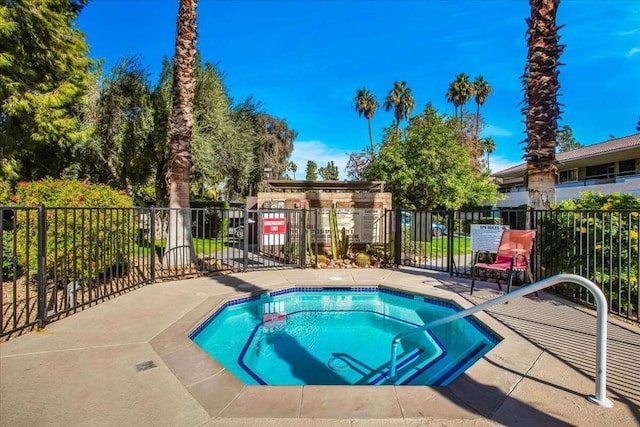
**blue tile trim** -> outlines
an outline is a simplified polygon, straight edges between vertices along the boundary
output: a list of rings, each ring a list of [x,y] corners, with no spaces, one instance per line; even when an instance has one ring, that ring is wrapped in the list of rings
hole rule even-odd
[[[256,325],[247,340],[241,352],[238,357],[237,361],[239,366],[261,385],[267,385],[267,383],[244,363],[243,359],[246,354],[250,344],[263,322],[260,322],[260,324]]]
[[[404,366],[411,361],[415,359],[424,352],[424,349],[419,349],[408,355],[398,363],[395,368],[400,369]],[[375,385],[388,377],[389,370],[387,369],[386,371],[380,374],[368,383],[368,385]]]
[[[456,311],[461,311],[461,307],[458,305],[451,302],[451,301],[439,299],[431,297],[423,297],[423,302],[427,303],[455,310]]]
[[[501,337],[500,337],[474,317],[473,316],[469,316],[463,319],[468,322],[486,338],[494,345],[501,341]],[[424,297],[424,302],[447,308],[452,309],[458,312],[463,310],[463,308],[456,304],[446,300],[442,300],[430,297]]]
[[[293,287],[277,291],[270,292],[268,295],[272,297],[283,295],[296,292],[307,293],[332,292],[354,292],[358,293],[369,292],[378,292],[380,288],[376,287],[310,287],[306,287],[296,286]]]
[[[482,351],[487,345],[486,343],[482,343],[476,347],[473,351],[468,354],[462,360],[452,367],[435,381],[432,385],[435,386],[440,386],[446,382],[449,378],[452,375],[458,370],[465,365]]]
[[[227,301],[204,321],[195,329],[187,336],[193,340],[196,336],[214,320],[222,311],[228,307],[239,304],[259,300],[261,297],[261,295],[252,295],[254,296],[245,297],[233,300]]]
[[[409,377],[406,379],[402,381],[400,385],[408,385],[417,378],[428,369],[447,356],[447,351],[448,350],[444,349],[443,353],[427,364],[414,373]]]
[[[223,310],[227,308],[228,304],[228,302],[226,302],[219,308],[202,323],[188,335],[189,338],[193,340],[196,336],[214,320],[217,316],[223,312]]]
[[[400,291],[389,289],[382,287],[381,286],[378,290],[379,293],[392,295],[412,300],[416,299],[416,295],[407,293]]]
[[[472,316],[464,318],[472,325],[486,338],[494,345],[498,344],[501,340],[503,339],[475,318]]]

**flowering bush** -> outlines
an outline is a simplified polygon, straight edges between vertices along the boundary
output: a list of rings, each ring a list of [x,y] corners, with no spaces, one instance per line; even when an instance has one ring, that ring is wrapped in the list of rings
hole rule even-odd
[[[46,242],[47,278],[54,278],[58,281],[77,281],[104,276],[113,265],[120,265],[127,262],[129,253],[133,250],[133,243],[135,236],[135,225],[132,199],[121,192],[116,191],[105,185],[84,183],[76,180],[60,180],[47,179],[34,182],[21,182],[16,185],[16,193],[9,198],[19,206],[33,206],[44,205],[46,214]],[[24,267],[33,272],[37,272],[38,236],[38,218],[34,211],[17,208],[16,213],[16,251],[24,262]]]
[[[638,231],[640,208],[640,199],[627,194],[604,195],[591,192],[584,192],[579,199],[562,201],[553,212],[548,213],[538,226],[542,229],[541,236],[546,236],[547,241],[542,242],[543,265],[549,275],[561,272],[575,273],[588,278],[600,287],[606,293],[612,310],[630,314],[637,313],[638,289],[638,247]],[[573,286],[568,286],[564,289],[571,294],[582,291]],[[545,228],[550,231],[544,233]]]

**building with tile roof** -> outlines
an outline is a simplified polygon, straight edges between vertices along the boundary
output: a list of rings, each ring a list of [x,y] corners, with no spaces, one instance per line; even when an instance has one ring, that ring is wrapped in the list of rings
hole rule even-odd
[[[559,163],[556,190],[556,202],[567,199],[578,198],[580,193],[588,190],[605,194],[610,194],[614,192],[631,194],[640,198],[640,133],[614,139],[565,152],[557,153],[556,158]],[[502,208],[515,207],[527,205],[528,193],[526,185],[526,163],[521,164],[490,175],[498,181],[500,190],[506,198],[498,202],[497,207]]]

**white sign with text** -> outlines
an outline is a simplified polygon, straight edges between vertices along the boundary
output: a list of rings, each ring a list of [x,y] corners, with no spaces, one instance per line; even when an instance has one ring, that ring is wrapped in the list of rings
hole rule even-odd
[[[336,211],[338,234],[344,228],[346,234],[349,238],[350,243],[371,243],[380,241],[381,232],[383,220],[383,213],[382,209],[374,208],[370,209],[360,208],[338,208]],[[318,243],[330,243],[329,209],[318,209],[318,220],[316,232],[312,234],[312,239],[316,236]],[[309,228],[313,229],[314,223],[313,215],[310,220]]]
[[[495,253],[497,252],[501,237],[504,229],[509,229],[509,225],[478,224],[471,224],[471,248],[473,252],[484,251]]]

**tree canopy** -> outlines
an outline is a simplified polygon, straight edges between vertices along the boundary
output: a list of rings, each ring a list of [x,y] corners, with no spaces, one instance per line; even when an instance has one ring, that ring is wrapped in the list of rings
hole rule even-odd
[[[305,176],[305,180],[310,181],[316,181],[318,177],[318,169],[317,164],[313,161],[308,161],[307,163]]]
[[[565,125],[559,130],[557,135],[558,137],[557,146],[558,152],[563,152],[573,150],[584,146],[574,138],[572,129],[569,125]]]
[[[423,112],[413,117],[405,132],[406,138],[398,142],[388,142],[396,140],[393,130],[387,129],[383,143],[375,162],[365,171],[366,179],[386,181],[386,187],[393,193],[394,205],[410,208],[429,209],[438,207],[456,209],[466,206],[477,206],[485,202],[493,203],[497,200],[498,194],[496,185],[489,181],[489,177],[478,169],[467,147],[459,143],[459,127],[456,119],[439,113],[428,103]]]
[[[415,101],[411,89],[408,88],[405,81],[395,81],[393,87],[385,98],[384,105],[385,110],[389,111],[393,110],[395,119],[396,132],[398,139],[400,136],[400,122],[404,119],[409,119],[411,113],[415,107]]]
[[[339,176],[339,170],[337,166],[335,165],[333,161],[329,161],[326,167],[320,167],[319,169],[319,173],[323,180],[338,180]]]
[[[21,176],[30,179],[59,174],[66,165],[70,147],[88,137],[80,119],[88,88],[93,78],[91,70],[94,63],[90,60],[84,34],[75,27],[74,22],[87,0],[13,0],[0,6],[0,102],[2,113],[0,124],[0,148],[4,155],[17,160]]]

